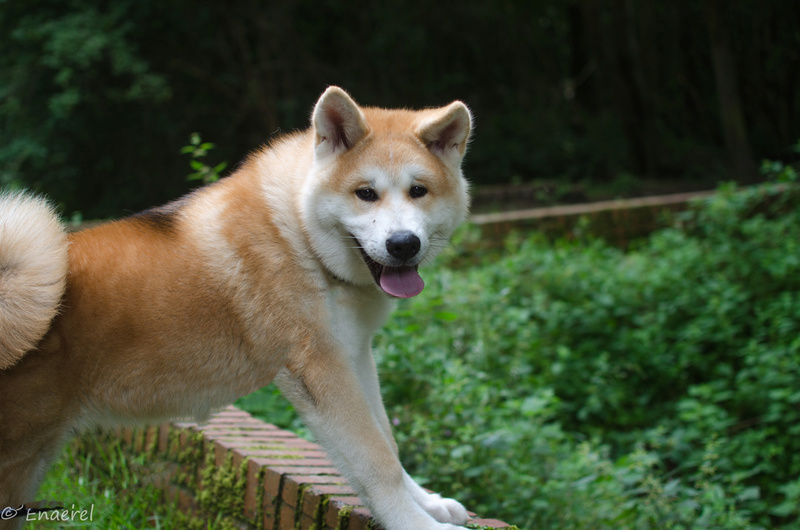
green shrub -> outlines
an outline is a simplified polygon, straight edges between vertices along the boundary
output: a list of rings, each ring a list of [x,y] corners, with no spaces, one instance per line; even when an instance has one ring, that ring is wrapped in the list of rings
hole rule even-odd
[[[598,242],[550,245],[535,236],[510,241],[505,257],[464,270],[441,269],[429,274],[427,295],[403,302],[375,345],[381,359],[384,391],[398,430],[404,459],[416,474],[434,479],[429,485],[464,498],[469,506],[524,524],[564,527],[743,527],[748,519],[764,527],[794,523],[797,515],[786,501],[798,495],[790,486],[800,472],[799,418],[800,320],[800,216],[791,203],[798,200],[797,189],[770,186],[743,191],[725,185],[714,198],[677,218],[675,227],[659,232],[627,253]]]
[[[800,521],[800,389],[800,220],[800,193],[793,183],[741,190],[723,185],[715,197],[674,218],[673,227],[660,231],[626,253],[598,241],[550,244],[534,234],[509,238],[505,252],[468,265],[457,244],[424,274],[428,286],[422,296],[402,301],[374,345],[381,367],[383,391],[405,465],[430,488],[460,498],[470,509],[530,528],[710,528],[792,527]],[[460,233],[465,240],[479,237],[475,228]]]

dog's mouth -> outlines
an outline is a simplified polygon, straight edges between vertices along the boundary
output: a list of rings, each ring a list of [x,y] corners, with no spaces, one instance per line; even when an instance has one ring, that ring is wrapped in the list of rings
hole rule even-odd
[[[417,270],[418,266],[390,266],[379,263],[366,253],[366,252],[356,238],[357,243],[363,259],[371,273],[376,284],[388,295],[399,298],[410,298],[419,294],[423,290],[425,285]]]

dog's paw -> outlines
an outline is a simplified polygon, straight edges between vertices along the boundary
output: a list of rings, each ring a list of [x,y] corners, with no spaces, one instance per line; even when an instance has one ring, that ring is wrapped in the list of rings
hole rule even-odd
[[[434,493],[429,493],[422,499],[418,499],[423,509],[430,514],[433,518],[442,523],[450,523],[458,525],[462,525],[466,523],[469,517],[467,511],[462,504],[455,500],[448,498],[444,498],[439,495]]]

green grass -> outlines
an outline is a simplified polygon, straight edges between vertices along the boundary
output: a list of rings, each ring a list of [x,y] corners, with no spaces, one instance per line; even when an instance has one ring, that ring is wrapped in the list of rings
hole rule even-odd
[[[70,520],[57,522],[45,520],[27,523],[26,528],[36,528],[47,529],[80,527],[118,529],[163,528],[167,529],[174,528],[173,519],[174,512],[173,507],[162,503],[160,491],[151,483],[154,478],[144,465],[144,456],[131,457],[123,453],[119,444],[104,439],[103,443],[94,435],[88,433],[66,447],[61,456],[49,471],[37,497],[38,501],[49,501],[72,512],[84,510],[91,513],[92,521],[81,521],[79,514]]]

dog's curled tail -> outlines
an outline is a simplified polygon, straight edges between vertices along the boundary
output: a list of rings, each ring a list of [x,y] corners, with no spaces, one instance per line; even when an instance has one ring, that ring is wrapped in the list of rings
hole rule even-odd
[[[65,231],[52,207],[46,200],[25,193],[15,192],[0,193],[0,370],[7,369],[19,361],[25,353],[34,347],[47,331],[53,318],[57,314],[62,296],[65,289],[68,266],[67,240]]]

